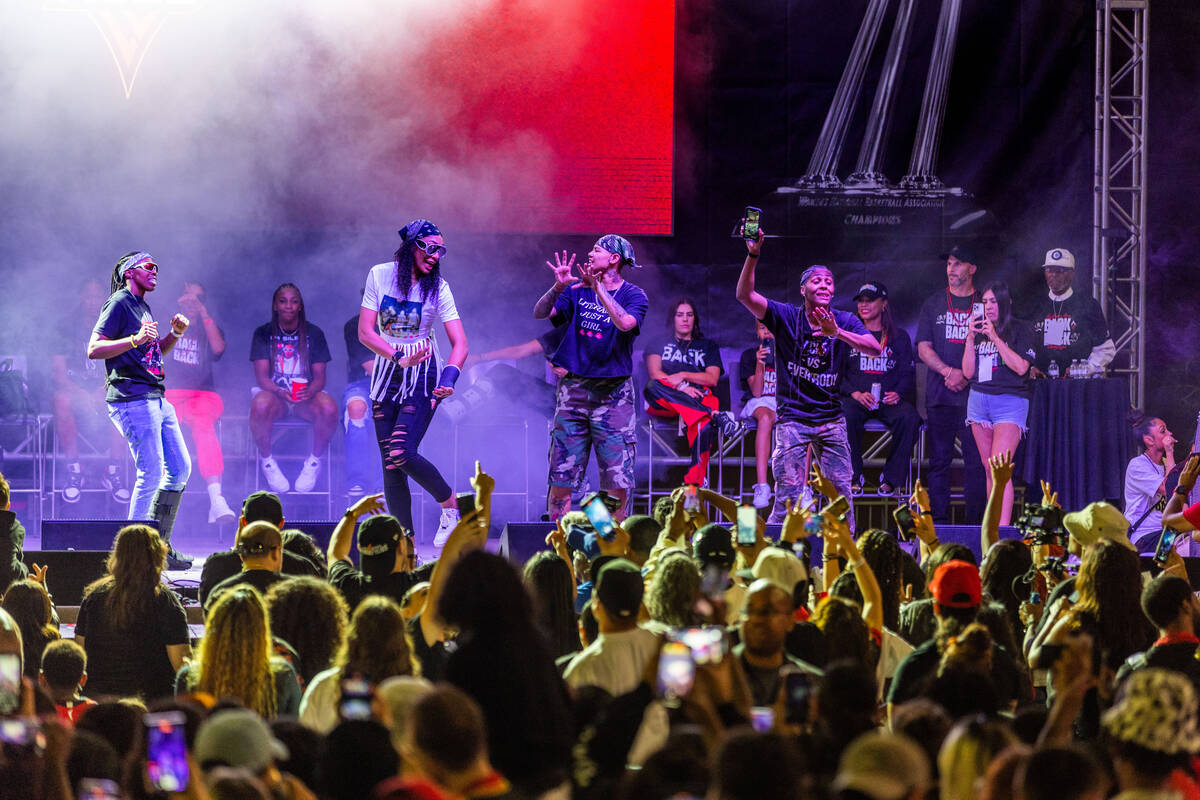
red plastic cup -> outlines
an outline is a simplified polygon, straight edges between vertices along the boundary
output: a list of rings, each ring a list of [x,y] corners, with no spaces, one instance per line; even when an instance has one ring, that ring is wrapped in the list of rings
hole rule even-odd
[[[298,403],[301,399],[299,393],[302,388],[308,385],[309,382],[307,378],[301,377],[293,377],[291,384],[291,400]]]

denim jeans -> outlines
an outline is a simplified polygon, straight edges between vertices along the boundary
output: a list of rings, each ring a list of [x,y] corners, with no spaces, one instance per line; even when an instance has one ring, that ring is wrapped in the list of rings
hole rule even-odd
[[[411,504],[411,491],[408,480],[411,476],[438,504],[452,497],[452,490],[435,466],[418,452],[418,447],[430,424],[434,411],[431,402],[437,376],[435,370],[429,370],[418,384],[412,395],[402,400],[393,400],[389,394],[381,401],[373,402],[373,421],[382,462],[384,494],[388,510],[409,531],[414,531]]]
[[[342,400],[343,420],[345,431],[345,487],[360,486],[369,494],[382,492],[382,472],[377,441],[371,417],[372,402],[369,396],[369,377],[346,384]],[[354,425],[345,409],[353,398],[357,398],[365,403],[366,409],[361,425]]]
[[[813,449],[813,461],[820,465],[822,474],[833,483],[837,491],[851,501],[846,520],[851,532],[855,531],[853,497],[851,489],[852,469],[846,422],[843,418],[826,424],[811,426],[792,421],[778,422],[774,428],[775,445],[772,455],[772,469],[776,480],[775,503],[768,521],[774,523],[783,522],[787,502],[794,502],[799,498],[808,479],[805,469],[805,458],[809,444]]]
[[[151,504],[157,490],[182,491],[186,486],[191,470],[191,462],[174,408],[165,398],[153,398],[106,404],[109,417],[128,443],[136,470],[136,478],[132,491],[128,519],[139,520],[151,520]]]

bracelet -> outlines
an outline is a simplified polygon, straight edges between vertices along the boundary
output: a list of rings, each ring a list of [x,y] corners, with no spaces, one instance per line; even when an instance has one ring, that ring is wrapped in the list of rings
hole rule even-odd
[[[747,258],[755,258],[755,259],[759,258],[760,254],[756,253],[748,252],[747,254]]]
[[[403,352],[398,349],[394,351],[389,360],[397,364],[398,364],[403,357]]]
[[[931,549],[935,549],[936,547],[940,545],[940,540],[935,536],[931,542],[929,542],[927,546]]]
[[[1191,487],[1186,487],[1181,484],[1175,487],[1174,493],[1183,496],[1185,496],[1189,494],[1191,490]]]
[[[822,562],[827,563],[832,561],[836,561],[840,558],[835,554],[828,553],[823,551],[822,556]]]
[[[931,510],[925,509],[927,510],[920,510],[918,514],[923,515],[933,516],[933,512]]]
[[[846,565],[846,569],[852,572],[866,563],[864,558],[860,557],[860,558],[854,561],[848,561]]]
[[[183,335],[183,332],[177,332],[173,327],[170,331],[169,335],[177,339]]]

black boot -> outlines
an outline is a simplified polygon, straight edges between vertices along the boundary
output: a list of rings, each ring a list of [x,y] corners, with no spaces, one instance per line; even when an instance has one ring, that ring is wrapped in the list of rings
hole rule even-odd
[[[183,491],[165,490],[160,489],[156,491],[152,501],[151,512],[152,519],[155,523],[161,538],[168,547],[166,566],[167,570],[180,570],[190,568],[194,560],[191,556],[178,552],[170,543],[171,535]]]

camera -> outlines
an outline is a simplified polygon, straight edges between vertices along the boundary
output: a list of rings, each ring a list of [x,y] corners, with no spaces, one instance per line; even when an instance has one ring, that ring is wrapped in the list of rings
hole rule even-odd
[[[1021,532],[1025,541],[1030,544],[1066,546],[1069,536],[1063,524],[1064,511],[1055,505],[1044,505],[1026,504],[1022,515],[1015,521],[1015,525]]]

